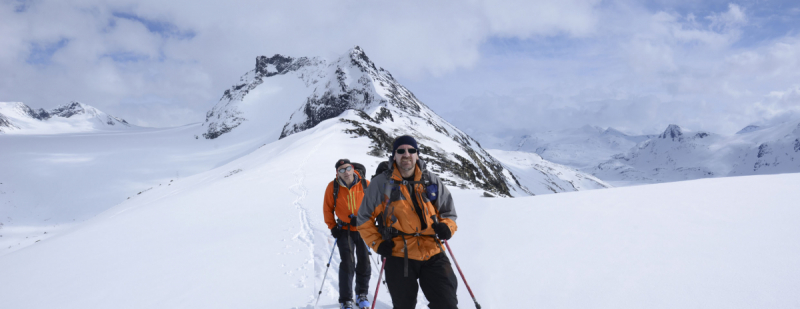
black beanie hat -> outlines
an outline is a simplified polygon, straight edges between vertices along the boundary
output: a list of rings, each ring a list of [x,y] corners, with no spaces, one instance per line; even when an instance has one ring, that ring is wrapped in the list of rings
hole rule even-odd
[[[393,147],[392,152],[395,153],[399,146],[404,145],[409,145],[416,149],[418,149],[417,141],[412,137],[408,135],[404,135],[395,139],[393,143]]]
[[[345,158],[346,159],[341,159],[337,160],[336,165],[335,163],[335,167],[338,171],[338,168],[342,165],[347,164],[351,164],[350,160]]]

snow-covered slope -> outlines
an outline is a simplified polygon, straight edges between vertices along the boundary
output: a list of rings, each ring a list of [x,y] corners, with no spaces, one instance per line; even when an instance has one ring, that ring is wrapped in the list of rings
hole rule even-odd
[[[612,159],[597,166],[591,171],[595,176],[608,181],[628,181],[638,183],[673,181],[712,177],[800,172],[800,121],[763,126],[748,126],[732,136],[728,136],[705,132],[693,132],[676,125],[671,125],[659,136],[641,143],[624,154],[617,155]]]
[[[584,190],[607,188],[612,186],[603,181],[587,173],[565,166],[545,160],[538,154],[520,151],[515,151],[493,150],[487,150],[491,155],[499,160],[508,170],[512,172],[516,179],[523,186],[527,188],[532,188],[531,192],[537,195],[542,194],[577,191]]]
[[[336,156],[346,157],[356,153],[368,153],[371,157],[369,163],[385,160],[391,150],[391,143],[394,137],[406,134],[414,136],[420,145],[422,159],[450,185],[483,190],[494,195],[507,196],[527,196],[531,193],[510,177],[511,173],[469,136],[440,117],[419,100],[407,89],[395,80],[389,72],[376,66],[358,46],[341,57],[333,60],[318,58],[295,58],[279,55],[257,58],[256,67],[241,78],[239,83],[226,91],[217,105],[208,113],[200,135],[209,140],[232,139],[258,132],[269,139],[281,139],[314,127],[323,121],[336,118],[348,127],[342,131],[354,138],[361,138],[370,141],[369,147],[349,150]]]
[[[775,124],[768,127],[761,127],[756,130],[750,130],[746,132],[740,132],[731,138],[730,145],[737,145],[740,150],[735,159],[730,175],[744,175],[790,173],[800,172],[800,121]]]
[[[675,181],[720,176],[725,165],[722,161],[714,160],[719,156],[718,147],[711,147],[724,141],[724,137],[715,134],[704,132],[693,132],[682,128],[676,125],[670,125],[664,132],[657,137],[638,144],[625,155],[616,155],[613,159],[598,165],[592,173],[602,179],[611,180],[622,180],[643,183],[652,182]]]
[[[115,131],[136,128],[123,119],[115,117],[83,103],[73,101],[68,104],[59,106],[49,111],[42,109],[35,111],[23,103],[19,102],[0,102],[0,133],[15,134],[52,134],[101,131]]]
[[[472,139],[437,116],[382,70],[374,71],[373,64],[366,64],[363,53],[357,47],[331,65],[314,67],[310,60],[297,71],[276,74],[294,66],[281,66],[282,56],[258,57],[257,68],[243,77],[243,83],[226,92],[222,101],[209,112],[207,122],[166,129],[141,128],[121,130],[95,130],[67,133],[68,129],[56,129],[48,123],[31,117],[47,114],[50,121],[71,121],[87,115],[104,115],[90,107],[77,103],[49,112],[33,112],[22,103],[6,104],[4,111],[12,111],[42,128],[31,127],[18,132],[37,132],[43,134],[0,134],[0,221],[3,225],[0,254],[8,253],[54,235],[54,231],[87,219],[119,203],[160,186],[172,186],[171,182],[214,168],[248,154],[258,148],[298,133],[289,134],[284,128],[302,127],[307,121],[294,122],[309,115],[303,111],[328,108],[318,101],[311,106],[307,97],[313,93],[335,93],[342,103],[350,95],[336,92],[340,87],[337,71],[345,72],[344,83],[360,90],[346,93],[376,92],[368,97],[379,98],[357,106],[365,107],[368,112],[351,108],[327,120],[339,123],[334,134],[327,137],[333,142],[346,144],[351,140],[358,140],[361,146],[329,152],[326,156],[313,158],[329,164],[342,157],[360,158],[371,174],[380,161],[385,160],[392,138],[401,134],[411,134],[417,137],[423,151],[422,156],[433,170],[448,180],[451,186],[478,190],[477,194],[527,196],[533,193],[565,192],[574,190],[558,179],[573,180],[556,174],[521,178],[525,184],[520,184],[513,174]],[[372,88],[361,83],[374,73],[379,78]],[[234,114],[241,116],[239,126],[224,116]],[[210,127],[221,128],[224,124],[232,130],[214,131]],[[333,73],[335,83],[323,78]],[[370,67],[369,74],[361,71],[360,66]],[[316,83],[303,79],[317,75]],[[202,134],[217,131],[216,137]],[[588,188],[592,186],[578,185],[573,188]],[[323,92],[330,85],[339,85]]]
[[[613,155],[625,152],[639,143],[653,137],[646,135],[634,136],[623,133],[613,128],[603,129],[599,127],[586,125],[580,128],[539,132],[532,132],[528,134],[502,137],[483,135],[479,137],[485,147],[489,148],[513,151],[523,151],[537,154],[546,160],[556,163],[569,166],[587,171],[601,163],[611,159]]]
[[[90,218],[107,209],[140,193],[162,186],[170,186],[172,181],[177,181],[191,175],[207,171],[252,151],[263,144],[263,140],[250,143],[196,140],[192,136],[200,127],[200,123],[176,128],[109,131],[94,131],[90,133],[68,133],[35,135],[21,134],[0,134],[0,221],[3,225],[0,235],[0,255],[23,247],[43,238],[54,235],[54,230]]]
[[[800,211],[798,207],[800,174],[712,179],[509,199],[486,199],[474,190],[453,189],[459,227],[450,244],[482,308],[789,308],[799,306],[800,266],[796,261],[800,253]],[[308,130],[292,134],[219,167],[134,196],[92,220],[21,250],[0,257],[0,298],[5,308],[310,308],[319,289],[333,242],[322,220],[322,195],[326,185],[335,175],[330,163],[343,152],[370,147],[370,139],[341,137],[350,124],[332,118]],[[321,308],[336,307],[338,258],[336,253],[322,293]],[[472,302],[461,281],[458,292],[461,307],[472,307]],[[379,294],[377,308],[391,308],[385,285]],[[356,152],[350,157],[355,161],[370,161],[370,155]],[[374,264],[370,291],[376,290],[377,268]],[[421,292],[419,308],[426,306]]]

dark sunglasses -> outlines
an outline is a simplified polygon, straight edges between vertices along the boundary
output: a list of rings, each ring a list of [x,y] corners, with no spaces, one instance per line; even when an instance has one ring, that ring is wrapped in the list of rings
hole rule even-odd
[[[350,171],[354,170],[353,169],[353,167],[351,166],[346,167],[348,168],[344,168],[338,169],[339,174],[340,173],[344,173]]]
[[[401,155],[406,153],[406,149],[398,149],[397,148],[396,153]],[[409,154],[413,154],[417,153],[417,149],[411,148],[409,149],[407,149]]]

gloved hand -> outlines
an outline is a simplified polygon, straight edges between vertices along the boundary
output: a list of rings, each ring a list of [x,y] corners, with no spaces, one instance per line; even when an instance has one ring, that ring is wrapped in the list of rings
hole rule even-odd
[[[447,240],[451,238],[452,234],[452,233],[448,225],[444,223],[438,222],[432,224],[432,227],[439,238],[443,240]]]
[[[331,229],[331,235],[334,237],[332,238],[338,239],[342,232],[342,231],[341,227],[338,225]]]
[[[392,251],[395,244],[393,243],[395,242],[390,239],[388,240],[384,240],[379,246],[377,250],[377,253],[384,257],[384,258],[392,256]]]

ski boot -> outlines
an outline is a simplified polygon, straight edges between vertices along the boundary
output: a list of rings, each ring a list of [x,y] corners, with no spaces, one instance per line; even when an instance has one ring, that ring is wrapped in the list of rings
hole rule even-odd
[[[358,309],[369,309],[371,305],[366,294],[361,294],[357,296],[356,300],[357,306],[358,304]]]
[[[340,309],[358,309],[355,305],[353,301],[351,300],[345,302],[344,303],[340,303]]]

